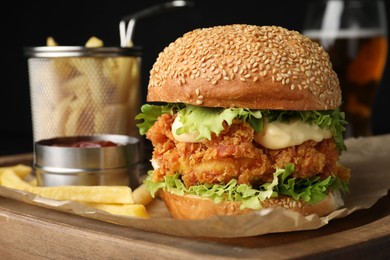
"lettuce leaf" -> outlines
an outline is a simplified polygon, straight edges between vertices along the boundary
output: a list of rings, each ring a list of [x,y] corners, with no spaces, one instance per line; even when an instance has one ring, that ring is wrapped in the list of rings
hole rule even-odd
[[[296,200],[302,200],[311,204],[315,204],[326,198],[329,188],[336,189],[340,190],[344,192],[348,192],[348,187],[346,183],[342,183],[339,178],[334,177],[330,176],[322,180],[319,176],[314,176],[310,178],[304,179],[297,179],[290,176],[294,171],[290,169],[285,171],[280,178],[280,182],[275,191],[279,194],[293,197]],[[293,164],[289,164],[284,167],[288,168],[293,167]]]
[[[211,199],[217,204],[224,200],[230,201],[241,202],[241,209],[247,208],[256,209],[261,209],[261,202],[269,198],[281,195],[291,196],[294,200],[302,200],[309,203],[314,204],[326,198],[327,194],[330,189],[338,189],[348,193],[347,183],[343,183],[336,177],[329,177],[323,180],[316,176],[305,180],[296,179],[291,177],[294,170],[294,164],[287,164],[284,169],[280,168],[273,173],[273,182],[266,183],[257,188],[251,186],[246,184],[238,184],[236,179],[232,179],[226,184],[200,184],[196,186],[185,187],[178,174],[171,176],[164,176],[164,181],[160,182],[153,182],[151,178],[153,171],[149,171],[149,176],[144,180],[147,190],[153,195],[160,189],[179,195],[189,194]]]
[[[139,129],[140,134],[143,135],[151,128],[159,116],[166,113],[173,115],[174,111],[175,108],[179,110],[179,106],[174,104],[164,105],[159,106],[157,105],[144,104],[141,108],[141,113],[140,113],[134,118],[137,120],[143,120],[143,122],[136,125]]]
[[[236,108],[227,108],[229,109],[217,108],[199,107],[197,106],[188,105],[179,111],[180,120],[183,126],[178,129],[178,134],[189,133],[196,131],[200,133],[199,134],[196,139],[197,140],[207,139],[211,140],[211,133],[215,133],[217,136],[224,129],[223,124],[225,122],[229,125],[231,125],[234,118],[241,118],[245,121],[250,118],[250,121],[255,125],[257,129],[261,129],[262,125],[262,120],[256,120],[262,118],[260,111],[252,112],[248,109]]]
[[[329,129],[332,133],[338,149],[341,151],[346,150],[343,137],[343,133],[345,129],[344,125],[347,123],[344,118],[344,113],[338,110],[310,111],[268,110],[252,110],[244,108],[212,108],[181,104],[169,103],[164,106],[158,106],[146,104],[141,107],[141,112],[135,119],[144,119],[143,123],[137,124],[141,135],[145,134],[161,114],[168,113],[172,114],[177,111],[180,115],[180,120],[183,126],[177,130],[178,134],[194,132],[200,132],[196,140],[200,140],[204,138],[211,139],[211,133],[218,135],[223,129],[223,121],[230,125],[234,118],[238,118],[249,123],[253,127],[256,132],[261,132],[263,127],[263,117],[271,122],[277,120],[286,123],[293,119],[297,118],[308,124],[316,124],[323,129]]]

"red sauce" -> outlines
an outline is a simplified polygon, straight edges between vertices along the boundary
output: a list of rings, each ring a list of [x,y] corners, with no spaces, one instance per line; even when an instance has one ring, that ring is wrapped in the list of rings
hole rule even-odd
[[[53,146],[73,147],[84,148],[90,148],[109,147],[115,147],[120,145],[111,141],[82,141],[71,144],[67,145],[63,144],[54,144]]]

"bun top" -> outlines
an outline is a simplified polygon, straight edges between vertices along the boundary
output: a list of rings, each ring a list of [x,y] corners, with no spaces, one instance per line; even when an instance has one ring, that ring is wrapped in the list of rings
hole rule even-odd
[[[199,29],[188,32],[165,48],[159,55],[150,72],[147,102],[177,102],[210,107],[237,107],[255,109],[295,110],[320,110],[335,109],[341,105],[341,92],[337,76],[333,69],[328,55],[321,46],[298,32],[275,26],[260,26],[235,24],[230,25]]]

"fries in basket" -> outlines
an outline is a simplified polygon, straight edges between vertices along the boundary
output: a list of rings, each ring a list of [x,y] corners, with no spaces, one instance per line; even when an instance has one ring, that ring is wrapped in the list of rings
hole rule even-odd
[[[86,56],[74,57],[58,57],[47,59],[44,64],[41,59],[33,60],[34,64],[31,68],[31,74],[34,75],[32,84],[44,89],[45,95],[31,93],[34,97],[33,109],[34,131],[34,140],[40,140],[48,137],[61,136],[82,135],[94,133],[106,133],[127,134],[133,136],[139,135],[134,118],[139,111],[140,103],[140,59],[136,56]],[[98,48],[104,46],[103,40],[92,36],[84,45],[88,48]],[[62,46],[49,36],[46,41],[47,46]]]

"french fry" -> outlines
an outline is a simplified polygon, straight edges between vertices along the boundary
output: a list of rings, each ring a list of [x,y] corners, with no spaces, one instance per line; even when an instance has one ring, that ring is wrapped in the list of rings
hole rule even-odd
[[[116,57],[114,58],[108,58],[102,61],[102,70],[103,74],[113,85],[116,90],[112,92],[115,94],[115,99],[123,103],[127,103],[129,96],[129,91],[134,88],[139,89],[138,82],[139,74],[139,67],[138,58],[134,57]]]
[[[58,44],[54,39],[53,37],[47,37],[46,44],[48,46],[58,46]]]
[[[102,69],[103,64],[102,63],[102,59],[91,57],[82,57],[80,58],[75,58],[70,60],[73,66],[78,70],[81,75],[87,75],[88,77],[89,96],[88,96],[94,104],[100,104],[103,106],[108,103],[109,99],[106,94],[112,92],[112,86],[103,83],[107,81],[103,74]]]
[[[141,204],[146,206],[147,205],[153,201],[153,197],[151,196],[150,192],[146,190],[146,186],[145,184],[141,184],[140,186],[136,188],[133,192],[133,197],[136,204]]]
[[[74,68],[70,65],[68,61],[70,59],[66,58],[56,58],[51,60],[52,66],[53,64],[52,68],[55,72],[54,71],[53,75],[56,75],[57,81],[61,82],[68,79],[72,77],[72,76],[75,72]],[[59,44],[55,41],[53,37],[47,37],[46,44],[48,46],[59,46]]]
[[[24,181],[18,176],[14,170],[10,169],[7,169],[3,171],[0,177],[0,179],[1,185],[9,188],[27,191],[30,191],[32,187],[30,184]]]
[[[111,104],[103,107],[95,114],[94,123],[94,128],[96,132],[101,133],[112,131],[118,134],[127,134],[126,130],[127,126],[126,124],[128,120],[129,114],[129,107],[124,104]]]
[[[34,127],[34,139],[43,139],[49,136],[70,136],[106,133],[128,134],[138,136],[138,130],[133,119],[140,105],[139,93],[140,73],[140,57],[91,57],[60,57],[51,59],[49,68],[39,68],[36,75],[40,75],[42,70],[49,69],[49,73],[44,73],[45,77],[37,77],[41,84],[48,87],[48,98],[43,99],[39,96],[32,98],[36,101],[33,112],[34,122],[46,122],[46,126],[42,129],[42,124]],[[87,48],[104,47],[103,41],[94,36],[89,38],[85,44]],[[49,46],[59,46],[53,37],[48,37],[45,42]]]
[[[69,95],[69,96],[64,97],[61,101],[56,104],[58,105],[54,107],[53,115],[53,123],[51,127],[54,129],[54,134],[55,132],[57,136],[65,136],[66,123],[69,117],[70,111],[70,105],[75,97]]]
[[[90,48],[101,47],[104,45],[102,40],[101,40],[98,38],[94,36],[90,37],[92,38],[89,38],[85,45],[85,46]]]
[[[10,170],[14,171],[16,175],[23,179],[24,178],[29,175],[32,171],[32,167],[30,166],[25,165],[21,164],[17,164],[19,165],[4,167],[0,167],[0,176],[3,171]]]
[[[66,186],[44,187],[35,187],[24,181],[12,170],[4,170],[1,176],[1,184],[6,187],[30,192],[38,195],[42,197],[60,200],[66,200],[95,203],[116,203],[133,204],[134,201],[131,188],[126,186]]]
[[[70,97],[82,99],[88,97],[89,93],[89,80],[87,75],[81,75],[75,76],[71,78],[62,84],[61,88],[64,90],[65,97],[63,98],[68,98]]]
[[[134,201],[130,187],[124,186],[57,186],[55,187],[31,187],[29,191],[38,195],[42,197],[54,199],[59,200],[64,200],[84,202],[99,203],[124,203],[133,204]]]
[[[45,187],[36,187],[35,179],[29,182],[25,181],[20,177],[18,175],[14,169],[23,169],[25,168],[18,165],[14,167],[4,167],[0,168],[0,182],[2,186],[14,189],[30,192],[42,197],[60,200],[65,200],[76,201],[90,206],[107,212],[111,214],[137,217],[144,218],[150,218],[144,204],[138,203],[135,202],[131,188],[126,186],[67,186]],[[146,194],[140,194],[140,188],[137,192],[137,199],[145,204],[148,203]]]
[[[37,178],[33,178],[27,182],[32,186],[37,186],[38,185],[37,180]]]
[[[84,135],[94,133],[94,122],[95,106],[92,104],[87,102],[80,99],[75,99],[77,100],[72,101],[68,109],[70,109],[70,113],[67,120],[65,124],[65,135],[72,136],[80,135]]]
[[[118,84],[119,76],[119,64],[118,60],[122,59],[120,58],[122,57],[106,57],[102,62],[102,68],[104,76],[109,80],[110,80],[113,85],[117,85]]]
[[[144,205],[140,204],[109,204],[89,203],[85,203],[85,204],[90,206],[107,212],[111,214],[117,215],[134,216],[134,217],[149,218],[149,216]]]

